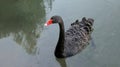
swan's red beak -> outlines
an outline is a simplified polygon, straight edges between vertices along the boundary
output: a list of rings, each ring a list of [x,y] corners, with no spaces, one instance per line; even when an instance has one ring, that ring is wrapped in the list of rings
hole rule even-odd
[[[53,21],[52,19],[49,20],[43,25],[47,26],[51,25]]]

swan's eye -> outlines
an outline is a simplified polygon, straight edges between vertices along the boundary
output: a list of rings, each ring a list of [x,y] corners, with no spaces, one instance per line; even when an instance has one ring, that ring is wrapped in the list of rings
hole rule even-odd
[[[56,24],[56,20],[54,19],[52,19],[54,24],[55,22]]]

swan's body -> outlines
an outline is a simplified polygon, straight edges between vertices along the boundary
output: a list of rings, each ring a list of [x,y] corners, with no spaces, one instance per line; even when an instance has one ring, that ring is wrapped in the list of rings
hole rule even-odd
[[[62,18],[59,16],[54,16],[50,19],[52,20],[48,23],[58,23],[59,25],[60,31],[59,38],[55,51],[55,56],[58,58],[64,58],[69,57],[75,55],[85,48],[89,43],[90,37],[91,37],[91,33],[93,29],[92,27],[94,20],[89,18],[87,21],[85,17],[82,19],[83,20],[79,22],[78,19],[76,22],[72,23],[70,28],[65,33],[64,28],[64,26]]]

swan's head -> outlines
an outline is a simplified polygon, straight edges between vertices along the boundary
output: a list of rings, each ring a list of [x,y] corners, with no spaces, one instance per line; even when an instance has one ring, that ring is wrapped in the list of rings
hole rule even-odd
[[[61,17],[59,16],[53,16],[43,25],[48,26],[55,23],[62,23],[63,22]]]

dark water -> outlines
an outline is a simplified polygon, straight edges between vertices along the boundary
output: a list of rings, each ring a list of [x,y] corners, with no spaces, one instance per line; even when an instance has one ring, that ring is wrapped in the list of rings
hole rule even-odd
[[[119,50],[120,44],[120,35],[119,37],[120,32],[119,27],[120,29],[120,12],[119,14],[120,8],[120,1],[116,0],[98,0],[100,1],[92,0],[69,0],[71,1],[65,0],[14,0],[9,0],[11,1],[4,0],[0,0],[0,67],[120,67],[120,48]],[[58,39],[59,31],[58,25],[55,24],[48,27],[44,27],[44,23],[53,15],[58,15],[62,16],[65,23],[65,29],[68,29],[71,23],[75,21],[76,19],[80,19],[84,16],[88,18],[89,17],[94,18],[95,21],[94,26],[94,31],[92,35],[93,41],[95,45],[90,44],[87,48],[80,53],[72,57],[65,59],[59,59],[55,58],[54,54],[54,50]]]

